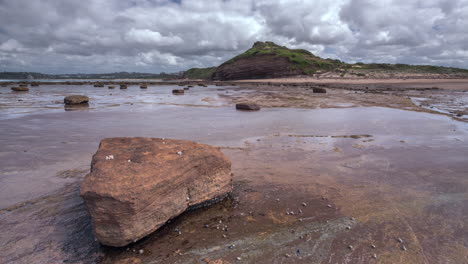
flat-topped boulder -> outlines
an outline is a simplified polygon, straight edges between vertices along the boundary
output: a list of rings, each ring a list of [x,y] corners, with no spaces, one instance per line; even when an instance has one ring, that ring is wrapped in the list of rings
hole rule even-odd
[[[240,103],[236,104],[236,110],[252,111],[256,111],[260,110],[260,106],[254,103]]]
[[[66,96],[64,99],[64,104],[67,105],[87,105],[89,101],[89,99],[87,96],[81,95],[69,95],[71,96]]]
[[[29,91],[29,88],[24,86],[20,86],[18,87],[11,87],[12,92],[13,91],[20,92],[24,92]]]
[[[170,219],[180,214],[192,206],[199,205],[217,198],[222,197],[232,191],[231,163],[218,148],[189,141],[163,139],[155,138],[109,138],[101,141],[99,148],[92,159],[91,169],[81,186],[80,193],[84,200],[90,214],[97,239],[104,245],[121,247],[140,239],[153,232],[163,225]]]

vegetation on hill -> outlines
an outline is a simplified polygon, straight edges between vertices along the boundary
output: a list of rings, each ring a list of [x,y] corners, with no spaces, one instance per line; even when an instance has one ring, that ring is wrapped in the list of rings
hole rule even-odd
[[[329,71],[340,67],[344,67],[348,65],[338,60],[326,59],[321,58],[304,49],[290,49],[286,47],[278,45],[272,42],[256,42],[252,48],[241,54],[231,59],[223,64],[228,64],[233,63],[241,59],[248,58],[253,58],[260,55],[272,55],[280,57],[285,57],[291,62],[292,66],[303,71],[306,74],[310,75],[315,73],[316,71],[321,70]]]
[[[216,69],[216,67],[210,67],[208,68],[192,68],[188,70],[183,74],[183,78],[194,79],[209,79]]]

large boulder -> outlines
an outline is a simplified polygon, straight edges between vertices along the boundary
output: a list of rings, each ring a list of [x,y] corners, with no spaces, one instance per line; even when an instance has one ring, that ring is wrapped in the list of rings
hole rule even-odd
[[[89,99],[87,96],[79,95],[72,95],[64,97],[64,101],[65,105],[87,105],[89,101]]]
[[[218,148],[189,141],[161,139],[157,138],[109,138],[101,141],[99,148],[93,157],[90,171],[81,186],[80,193],[84,200],[92,219],[93,226],[97,239],[104,245],[121,247],[140,239],[153,232],[163,225],[170,219],[182,213],[189,207],[202,204],[225,195],[232,190],[231,163]]]

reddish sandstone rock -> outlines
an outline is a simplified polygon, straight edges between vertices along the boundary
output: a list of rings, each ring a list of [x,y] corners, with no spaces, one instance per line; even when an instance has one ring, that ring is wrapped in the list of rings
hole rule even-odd
[[[156,230],[170,219],[182,213],[190,206],[197,205],[229,193],[232,189],[231,163],[218,148],[187,141],[150,138],[109,138],[101,141],[99,148],[92,160],[90,173],[86,177],[81,186],[80,192],[86,204],[91,216],[96,237],[102,244],[121,247],[142,238]]]

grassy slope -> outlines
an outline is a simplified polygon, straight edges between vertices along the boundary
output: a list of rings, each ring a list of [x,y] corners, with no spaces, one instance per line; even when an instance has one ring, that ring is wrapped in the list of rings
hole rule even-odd
[[[184,73],[184,78],[193,79],[209,79],[213,73],[216,69],[216,67],[211,67],[207,68],[192,68],[188,70]]]

